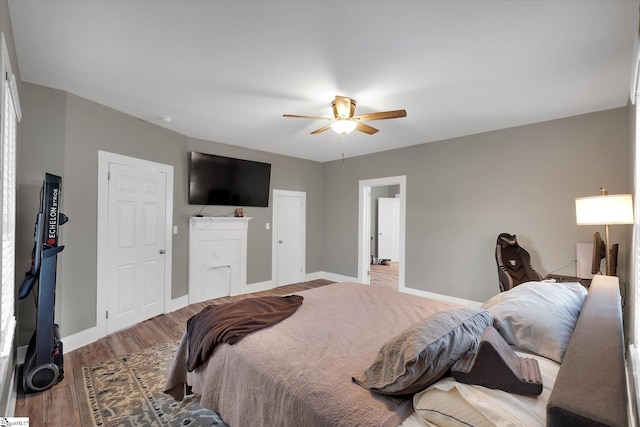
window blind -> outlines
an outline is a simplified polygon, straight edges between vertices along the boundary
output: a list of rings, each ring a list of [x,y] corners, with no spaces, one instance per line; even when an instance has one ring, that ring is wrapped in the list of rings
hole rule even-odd
[[[2,171],[0,191],[2,192],[2,246],[1,250],[2,292],[2,331],[0,349],[0,357],[5,357],[10,349],[15,327],[15,309],[14,305],[15,297],[15,192],[16,157],[15,153],[16,125],[16,115],[8,81],[4,81],[3,99],[2,136],[0,143],[1,147]]]
[[[0,302],[0,369],[0,374],[6,372],[6,361],[12,350],[15,329],[15,235],[16,197],[16,127],[21,113],[19,104],[16,84],[9,60],[4,34],[0,34],[0,58],[2,82],[0,89],[0,209],[1,214],[0,233],[2,240],[0,247],[0,279],[1,283]],[[2,383],[6,378],[0,377]]]

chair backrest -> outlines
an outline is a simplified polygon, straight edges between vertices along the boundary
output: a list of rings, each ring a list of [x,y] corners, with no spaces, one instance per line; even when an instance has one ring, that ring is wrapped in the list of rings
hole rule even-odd
[[[516,235],[511,235],[507,233],[501,233],[497,238],[495,255],[497,264],[499,281],[501,291],[506,291],[522,283],[530,281],[542,281],[542,276],[534,270],[530,263],[530,254],[518,244]]]

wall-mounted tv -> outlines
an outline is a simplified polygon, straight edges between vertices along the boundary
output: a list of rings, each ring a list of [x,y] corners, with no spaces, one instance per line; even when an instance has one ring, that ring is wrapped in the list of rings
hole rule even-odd
[[[271,164],[195,152],[190,152],[189,157],[189,190],[188,194],[189,204],[204,205],[214,205],[268,207]]]

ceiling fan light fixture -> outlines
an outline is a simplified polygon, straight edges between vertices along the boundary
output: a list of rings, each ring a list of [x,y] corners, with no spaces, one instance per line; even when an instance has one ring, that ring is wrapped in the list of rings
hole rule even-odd
[[[331,125],[332,130],[337,133],[342,134],[347,134],[351,132],[355,129],[357,125],[356,121],[349,119],[337,118]]]
[[[349,98],[337,95],[332,103],[333,114],[332,118],[317,116],[308,116],[284,114],[283,117],[330,121],[331,123],[311,132],[312,135],[319,134],[332,129],[337,133],[344,135],[356,130],[369,135],[376,134],[379,130],[362,122],[368,121],[390,119],[401,118],[407,115],[405,110],[396,110],[370,113],[354,116],[355,112],[356,102]]]

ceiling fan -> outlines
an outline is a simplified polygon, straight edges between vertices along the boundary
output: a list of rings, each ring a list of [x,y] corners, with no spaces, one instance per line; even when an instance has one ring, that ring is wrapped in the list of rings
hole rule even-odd
[[[334,101],[332,102],[333,118],[314,116],[305,116],[284,114],[283,117],[308,119],[317,120],[327,120],[332,122],[330,124],[314,131],[310,134],[318,134],[330,129],[333,129],[336,133],[346,134],[356,129],[364,133],[371,135],[379,131],[377,129],[361,122],[368,121],[406,117],[406,110],[399,110],[371,113],[354,116],[356,104],[356,101],[350,98],[342,96],[336,96]]]

